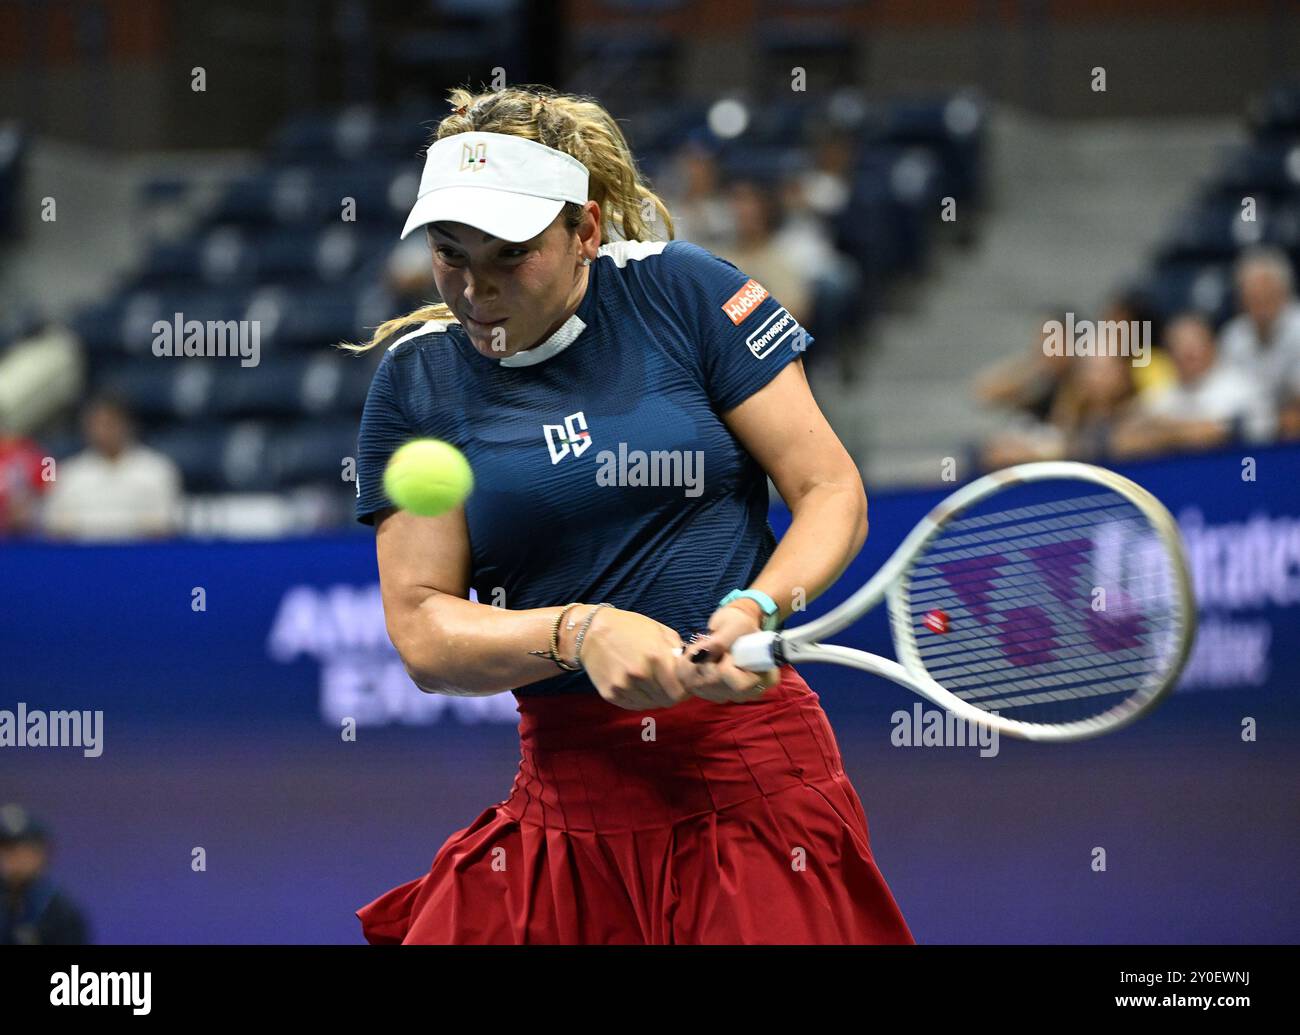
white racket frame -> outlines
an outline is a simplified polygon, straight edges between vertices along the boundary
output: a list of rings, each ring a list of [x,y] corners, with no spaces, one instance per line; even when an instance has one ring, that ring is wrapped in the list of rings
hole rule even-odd
[[[955,715],[1021,739],[1049,742],[1082,740],[1124,727],[1155,707],[1171,691],[1190,653],[1197,620],[1192,586],[1177,524],[1166,508],[1153,495],[1133,481],[1101,467],[1073,461],[1044,461],[1018,465],[986,475],[950,494],[917,524],[877,573],[863,587],[824,616],[789,630],[748,634],[737,639],[729,652],[736,666],[753,672],[777,668],[776,653],[789,663],[833,663],[860,669],[908,688]],[[947,524],[968,508],[1011,485],[1052,479],[1067,479],[1095,483],[1116,492],[1144,513],[1168,553],[1176,596],[1185,618],[1171,666],[1158,683],[1153,682],[1098,716],[1064,723],[1032,723],[985,711],[958,697],[933,679],[923,665],[913,629],[905,584],[908,573],[925,547]],[[857,620],[882,600],[887,597],[893,641],[899,661],[851,648],[818,642]]]

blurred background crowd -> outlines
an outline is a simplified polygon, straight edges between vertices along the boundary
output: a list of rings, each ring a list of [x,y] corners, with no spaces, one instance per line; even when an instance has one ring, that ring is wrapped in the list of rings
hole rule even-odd
[[[676,233],[724,256],[769,288],[816,337],[807,359],[814,387],[872,488],[939,481],[943,457],[960,458],[966,475],[1031,458],[1122,459],[1300,437],[1300,315],[1292,275],[1300,247],[1300,87],[1287,82],[1284,57],[1237,75],[1216,117],[1190,122],[1198,144],[1176,180],[1080,113],[1131,115],[1142,103],[1095,89],[1095,67],[1076,60],[1075,97],[1060,74],[1040,87],[1010,86],[988,32],[1010,27],[1030,73],[1046,71],[1036,53],[1071,28],[1077,5],[1059,4],[1058,23],[1001,23],[993,12],[972,24],[986,59],[965,65],[940,49],[924,76],[878,75],[890,4],[746,4],[748,62],[741,75],[716,45],[703,54],[728,67],[728,89],[711,84],[688,34],[708,17],[670,0],[557,6],[484,3],[290,5],[274,16],[242,2],[222,5],[222,54],[182,53],[161,64],[182,115],[158,113],[129,131],[110,97],[86,98],[96,120],[59,121],[68,88],[93,89],[110,70],[162,54],[183,5],[0,3],[6,52],[14,61],[0,133],[0,534],[98,540],[192,534],[261,537],[348,526],[356,423],[376,357],[345,357],[332,344],[363,339],[383,320],[436,299],[424,238],[396,239],[449,85],[490,83],[495,73],[595,95],[619,117],[644,169],[673,212]],[[1113,198],[1147,175],[1170,198],[1144,251],[1130,238],[1071,249],[1071,237],[1088,216],[1064,207],[1070,191]],[[1036,210],[1015,175],[1058,181],[1050,161],[1028,175],[1020,156],[1047,114],[1053,132],[1109,145],[1110,179],[1078,166]],[[155,354],[155,323],[176,317],[214,327],[256,326],[258,361]],[[1051,354],[1047,327],[1068,321],[1119,321],[1150,337],[1150,360]],[[1037,269],[1038,292],[988,313],[980,284],[1018,265]],[[1017,218],[1063,239],[1052,256],[998,237]],[[210,151],[187,114],[204,110],[203,94],[263,90],[214,108]],[[86,156],[117,145],[133,156],[98,184]],[[1077,290],[1079,262],[1100,253],[1112,268]],[[1292,30],[1295,20],[1270,8],[1254,28]],[[941,31],[957,16],[939,3],[928,20]],[[261,30],[276,40],[274,60],[250,42]]]

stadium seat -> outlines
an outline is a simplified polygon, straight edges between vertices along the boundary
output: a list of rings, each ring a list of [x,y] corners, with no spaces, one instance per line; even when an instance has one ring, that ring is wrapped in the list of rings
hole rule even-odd
[[[977,94],[962,91],[942,98],[896,100],[868,107],[864,121],[865,148],[870,149],[885,144],[926,147],[937,160],[940,173],[939,196],[951,196],[959,201],[976,199],[980,195],[982,154],[987,116],[985,103]]]
[[[1251,144],[1240,149],[1229,157],[1216,179],[1219,189],[1227,195],[1238,197],[1255,193],[1274,198],[1284,198],[1300,189],[1300,142],[1283,141]]]
[[[314,287],[300,290],[269,288],[257,292],[244,314],[245,318],[259,321],[263,347],[275,349],[318,348],[340,340],[355,339],[362,330],[357,321],[358,304],[353,292]]]
[[[18,213],[28,144],[28,136],[17,121],[0,123],[0,240],[16,236],[20,228]]]
[[[146,424],[165,419],[191,420],[212,415],[213,387],[218,370],[214,361],[195,359],[175,363],[156,358],[129,361],[114,368],[102,383],[103,388],[124,401],[133,415]]]
[[[788,175],[798,172],[807,167],[809,158],[805,152],[789,147],[756,145],[739,142],[725,144],[719,152],[718,159],[724,176],[729,180],[746,179],[774,185]]]
[[[241,319],[247,304],[246,295],[236,291],[213,290],[188,286],[170,290],[129,290],[103,303],[94,303],[79,310],[73,320],[73,328],[90,350],[122,352],[139,356],[151,355],[158,320],[174,326],[176,313],[180,313],[183,320],[228,321]]]
[[[1226,260],[1235,255],[1242,247],[1267,242],[1274,243],[1276,222],[1271,218],[1267,204],[1260,204],[1254,221],[1243,220],[1241,205],[1230,202],[1211,202],[1178,216],[1157,251],[1157,262],[1181,260]]]
[[[279,487],[289,487],[310,483],[324,484],[341,481],[346,457],[355,457],[357,441],[357,423],[355,415],[331,420],[304,421],[277,431],[270,439],[268,446],[269,463]]]
[[[344,199],[353,198],[357,223],[380,223],[397,218],[413,200],[418,180],[418,165],[414,155],[407,163],[362,161],[348,165],[327,161],[322,164],[284,166],[242,175],[232,180],[208,214],[207,225],[250,224],[259,227],[272,223],[318,225],[338,221],[343,213]],[[411,184],[409,197],[393,191],[395,179],[408,171],[408,166],[416,167],[417,180]]]
[[[199,426],[176,426],[148,433],[143,436],[144,443],[170,457],[180,469],[185,489],[188,493],[222,491],[228,486],[221,466],[221,447],[230,430],[225,426],[218,424],[207,424]]]
[[[223,367],[215,374],[212,403],[208,413],[221,418],[240,418],[254,416],[293,418],[340,413],[355,414],[364,400],[371,370],[364,362],[330,349],[323,342],[318,355],[300,354],[268,360],[256,368]]]
[[[1203,313],[1218,326],[1232,315],[1231,271],[1228,264],[1175,261],[1157,267],[1140,285],[1158,319],[1163,322],[1180,312],[1187,310],[1196,310]]]
[[[1249,108],[1249,118],[1257,134],[1265,136],[1300,137],[1300,83],[1278,84],[1253,102]]]

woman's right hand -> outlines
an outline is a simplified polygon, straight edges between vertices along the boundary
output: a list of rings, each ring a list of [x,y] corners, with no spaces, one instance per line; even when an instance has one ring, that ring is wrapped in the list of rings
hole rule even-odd
[[[684,644],[676,631],[636,612],[619,610],[611,606],[599,608],[589,626],[582,645],[581,663],[602,697],[611,704],[634,711],[671,707],[691,695],[675,673]],[[572,658],[576,634],[590,613],[591,608],[584,608],[576,617],[577,629],[567,635],[574,637],[568,644],[561,640],[561,656]]]

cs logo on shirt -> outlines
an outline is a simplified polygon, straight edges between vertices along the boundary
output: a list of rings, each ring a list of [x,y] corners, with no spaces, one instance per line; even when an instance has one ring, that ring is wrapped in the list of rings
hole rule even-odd
[[[576,457],[582,455],[590,446],[592,442],[583,410],[565,417],[564,424],[544,424],[543,429],[553,466],[571,452]]]

